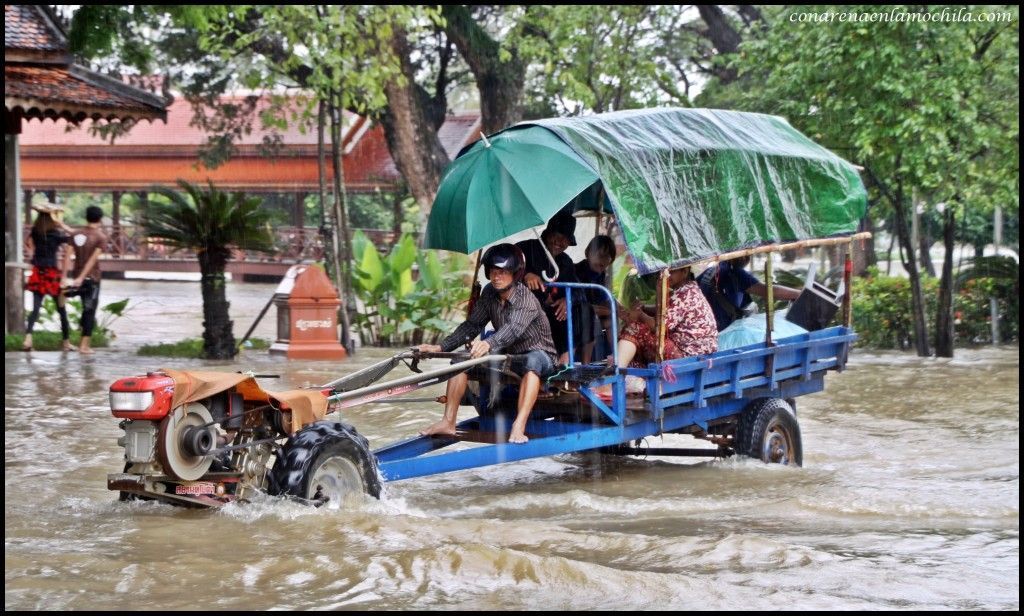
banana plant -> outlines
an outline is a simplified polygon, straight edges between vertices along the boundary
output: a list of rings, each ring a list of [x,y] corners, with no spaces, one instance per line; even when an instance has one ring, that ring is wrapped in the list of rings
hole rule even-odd
[[[450,258],[443,262],[434,252],[419,252],[411,235],[403,235],[385,257],[363,233],[357,232],[353,239],[353,250],[357,258],[353,273],[353,287],[363,308],[355,316],[355,322],[367,344],[382,345],[397,345],[436,339],[454,329],[458,303],[465,301],[469,293],[464,263],[457,258]]]

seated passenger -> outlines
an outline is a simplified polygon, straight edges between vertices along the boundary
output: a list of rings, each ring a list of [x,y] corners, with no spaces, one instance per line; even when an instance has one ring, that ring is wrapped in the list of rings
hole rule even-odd
[[[541,274],[547,270],[549,277],[555,273],[545,253],[544,248],[552,255],[559,269],[559,274],[555,282],[577,282],[574,263],[564,250],[577,244],[575,237],[576,220],[571,213],[564,210],[554,216],[548,223],[539,240],[535,239],[522,241],[515,244],[523,251],[525,258],[525,270],[524,283],[539,301],[547,318],[560,364],[567,364],[568,337],[566,307],[566,298],[563,289],[547,287]],[[575,321],[578,313],[574,311],[573,316]],[[573,309],[579,311],[579,303]]]
[[[524,443],[528,441],[525,431],[526,423],[538,396],[542,378],[554,370],[555,350],[548,321],[538,301],[521,281],[526,266],[522,251],[514,245],[506,243],[492,246],[482,258],[486,276],[490,282],[482,291],[468,319],[438,345],[423,344],[416,348],[423,352],[449,352],[477,337],[489,321],[496,329],[488,339],[472,342],[471,357],[476,358],[492,353],[525,354],[526,360],[523,366],[513,366],[522,376],[516,414],[508,439],[512,443]],[[422,431],[422,435],[455,434],[458,409],[468,383],[468,373],[462,373],[451,378],[447,384],[445,412],[441,420]]]
[[[582,362],[591,363],[595,343],[606,329],[610,332],[609,322],[611,311],[607,297],[599,291],[588,289],[583,294],[587,304],[582,306],[578,338],[574,330],[574,338],[578,344],[582,345]],[[606,235],[597,235],[591,240],[586,249],[584,259],[576,263],[575,269],[578,282],[606,286],[607,271],[616,256],[616,248],[613,239]],[[614,341],[608,339],[608,345],[603,348],[610,349]]]
[[[712,308],[718,331],[722,331],[733,322],[745,316],[743,308],[752,302],[751,294],[767,297],[767,288],[756,277],[744,269],[750,261],[749,255],[710,266],[699,275],[698,282],[700,288]],[[799,297],[801,291],[780,285],[773,285],[773,298],[794,301]]]
[[[714,353],[717,349],[717,331],[713,311],[693,278],[689,266],[670,271],[669,282],[670,290],[666,314],[664,360]],[[623,317],[628,324],[621,334],[618,349],[620,367],[645,367],[656,360],[658,342],[655,317],[648,314],[641,305],[635,304]]]

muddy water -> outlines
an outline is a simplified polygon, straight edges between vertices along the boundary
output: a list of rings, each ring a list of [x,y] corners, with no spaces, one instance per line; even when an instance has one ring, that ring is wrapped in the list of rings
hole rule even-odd
[[[317,510],[269,499],[216,511],[190,511],[152,503],[118,503],[105,486],[105,475],[120,469],[119,431],[106,406],[106,390],[114,379],[158,366],[245,369],[282,375],[264,384],[272,389],[316,383],[387,356],[390,351],[367,349],[344,367],[318,362],[282,362],[251,350],[232,364],[138,358],[131,348],[151,335],[172,340],[199,331],[192,286],[171,287],[175,305],[139,311],[113,347],[88,358],[51,353],[5,354],[5,607],[27,609],[300,609],[315,608],[612,609],[1018,609],[1019,603],[1019,351],[1015,349],[963,351],[952,361],[856,352],[846,373],[829,375],[825,392],[797,400],[806,456],[804,469],[770,467],[744,460],[702,462],[662,459],[599,461],[576,455],[534,460],[391,484],[383,501],[356,503],[350,510]],[[436,403],[373,404],[346,412],[375,447],[412,433],[440,413]],[[237,331],[246,329],[273,286],[236,286],[232,289]],[[666,437],[665,445],[693,446],[690,437]],[[141,295],[140,283],[122,282],[120,289]]]

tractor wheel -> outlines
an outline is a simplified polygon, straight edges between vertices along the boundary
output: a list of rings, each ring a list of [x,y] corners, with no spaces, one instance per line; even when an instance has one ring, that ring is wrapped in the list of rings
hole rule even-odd
[[[794,410],[790,403],[781,399],[770,398],[757,400],[746,407],[738,419],[734,444],[734,449],[737,454],[759,459],[766,463],[775,463],[787,465],[802,466],[802,445],[800,429]]]
[[[320,421],[304,427],[288,440],[279,454],[272,470],[271,494],[291,496],[318,506],[331,502],[340,503],[351,493],[366,493],[376,498],[380,497],[381,485],[375,458],[370,451],[367,440],[356,432],[355,428],[343,423]]]

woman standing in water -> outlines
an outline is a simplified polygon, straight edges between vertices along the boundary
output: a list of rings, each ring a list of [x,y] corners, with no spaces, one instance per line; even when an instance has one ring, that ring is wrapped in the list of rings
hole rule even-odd
[[[58,258],[61,246],[70,242],[69,228],[60,221],[60,215],[63,210],[61,206],[53,204],[31,205],[38,213],[26,245],[33,255],[31,261],[32,271],[25,288],[33,294],[33,306],[27,321],[27,326],[22,351],[32,351],[32,332],[45,296],[51,296],[55,300],[60,321],[62,337],[62,347],[64,351],[74,350],[69,339],[70,328],[61,283],[67,271],[69,253],[65,250],[60,268],[58,265]]]

